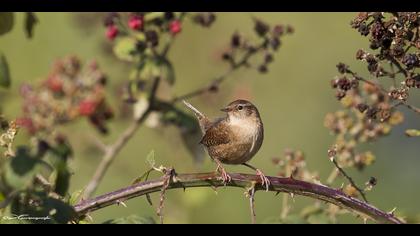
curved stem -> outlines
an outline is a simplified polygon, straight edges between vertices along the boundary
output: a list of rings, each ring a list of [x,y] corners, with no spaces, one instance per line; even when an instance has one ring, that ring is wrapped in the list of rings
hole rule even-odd
[[[151,112],[153,111],[156,98],[156,92],[160,82],[160,78],[158,77],[154,79],[154,83],[151,90],[151,94],[149,98],[149,104],[147,109],[141,116],[134,120],[131,124],[118,138],[112,145],[104,147],[105,152],[103,157],[93,176],[87,185],[84,191],[84,197],[87,198],[91,197],[95,192],[100,183],[104,177],[107,171],[114,160],[122,149],[134,135],[139,128],[148,117]]]
[[[386,213],[371,205],[358,199],[349,196],[339,190],[316,184],[289,178],[271,177],[267,176],[271,183],[268,191],[291,193],[312,198],[321,200],[344,208],[380,223],[386,223],[401,224],[403,222],[390,213]],[[155,192],[159,192],[166,182],[163,177],[158,179],[139,183],[110,193],[105,194],[96,198],[83,201],[74,206],[77,213],[81,216],[117,203],[123,201]],[[179,174],[167,185],[168,189],[182,189],[196,187],[220,187],[224,185],[217,173],[196,173],[194,174]],[[237,173],[229,173],[233,180],[226,186],[235,187],[246,188],[256,182],[259,183],[260,179],[258,175],[253,175]],[[266,190],[260,183],[255,186],[255,191],[262,190]]]

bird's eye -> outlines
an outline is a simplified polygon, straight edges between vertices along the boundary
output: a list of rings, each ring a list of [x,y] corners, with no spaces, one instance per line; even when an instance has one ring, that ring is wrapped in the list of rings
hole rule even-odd
[[[241,106],[240,104],[238,107],[238,110],[242,110],[243,108],[242,104]]]

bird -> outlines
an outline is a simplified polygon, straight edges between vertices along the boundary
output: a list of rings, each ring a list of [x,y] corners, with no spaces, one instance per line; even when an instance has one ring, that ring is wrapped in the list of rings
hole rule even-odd
[[[223,117],[218,118],[212,121],[205,115],[187,101],[183,100],[183,103],[195,114],[201,129],[203,136],[199,143],[205,147],[209,155],[217,165],[216,172],[220,172],[222,181],[225,185],[231,181],[231,177],[226,171],[223,164],[232,165],[243,165],[254,170],[261,180],[261,184],[268,192],[270,181],[261,170],[248,163],[255,155],[259,150],[262,145],[264,138],[264,127],[257,107],[247,100],[239,99],[230,103],[220,110],[227,114]]]

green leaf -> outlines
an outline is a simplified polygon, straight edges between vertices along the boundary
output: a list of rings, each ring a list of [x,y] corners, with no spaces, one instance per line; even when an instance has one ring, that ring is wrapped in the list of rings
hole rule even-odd
[[[166,79],[170,85],[173,85],[175,81],[175,75],[174,68],[172,64],[167,58],[163,57],[159,57],[157,60],[157,63],[156,63],[159,68],[160,76],[161,74],[162,78]]]
[[[70,181],[71,175],[70,171],[67,168],[63,168],[57,171],[57,177],[54,186],[54,192],[62,196],[66,196],[67,193],[70,185]]]
[[[103,224],[156,224],[155,220],[151,217],[143,217],[135,215],[131,215],[126,217],[115,219],[114,219],[103,222]]]
[[[144,20],[146,21],[150,21],[158,18],[162,18],[164,16],[164,12],[151,12],[146,14],[145,13]]]
[[[0,52],[0,87],[2,87],[6,88],[10,87],[11,83],[10,77],[9,68],[7,61],[4,55]]]
[[[409,129],[405,131],[406,135],[409,137],[416,137],[420,136],[420,130],[414,129]]]
[[[23,189],[29,185],[32,181],[36,174],[40,172],[42,167],[43,162],[30,156],[28,150],[20,148],[17,152],[16,157],[9,159],[5,166],[4,175],[4,179],[7,185],[15,190],[19,190]]]
[[[180,134],[185,146],[192,156],[195,162],[199,163],[203,161],[205,156],[205,152],[203,148],[199,143],[199,141],[202,137],[202,133],[199,125],[195,117],[176,108],[176,107],[172,107],[166,111],[162,117],[162,121],[165,123],[175,124],[179,128]]]
[[[30,197],[31,200],[39,204],[35,205],[28,203],[25,204],[18,200],[13,202],[11,208],[11,213],[17,215],[27,215],[33,217],[38,217],[38,219],[29,219],[32,223],[41,224],[64,224],[76,219],[77,215],[73,207],[62,201],[48,196],[48,193],[41,191],[43,192],[32,192],[26,197]]]
[[[151,168],[142,175],[134,180],[135,181],[132,181],[131,185],[135,185],[136,184],[147,180],[149,175],[150,175],[150,173],[155,169]]]
[[[14,23],[14,13],[10,12],[0,12],[0,36],[9,32],[12,30]]]
[[[154,157],[155,159],[155,151],[153,150],[151,150],[147,156],[146,159],[147,163],[151,166],[149,167],[154,167],[156,163]]]
[[[84,189],[80,189],[82,190],[78,190],[72,193],[69,199],[69,203],[70,205],[74,205],[77,204],[83,195],[84,191]]]
[[[133,62],[135,59],[136,55],[136,46],[137,42],[134,38],[130,37],[125,37],[118,39],[113,49],[114,53],[117,57],[118,58],[124,61]]]
[[[34,27],[38,22],[38,20],[36,16],[33,12],[27,12],[25,16],[25,30],[26,34],[29,39],[33,37],[33,33]]]

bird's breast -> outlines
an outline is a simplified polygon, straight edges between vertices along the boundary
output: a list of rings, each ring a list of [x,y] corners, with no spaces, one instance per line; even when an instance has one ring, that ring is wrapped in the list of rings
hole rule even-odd
[[[221,161],[228,164],[241,164],[246,162],[250,160],[257,152],[262,145],[263,135],[263,129],[262,125],[258,125],[254,123],[241,121],[237,123],[233,122],[229,125],[233,135],[228,152],[224,152],[227,154],[223,159],[225,159]]]

